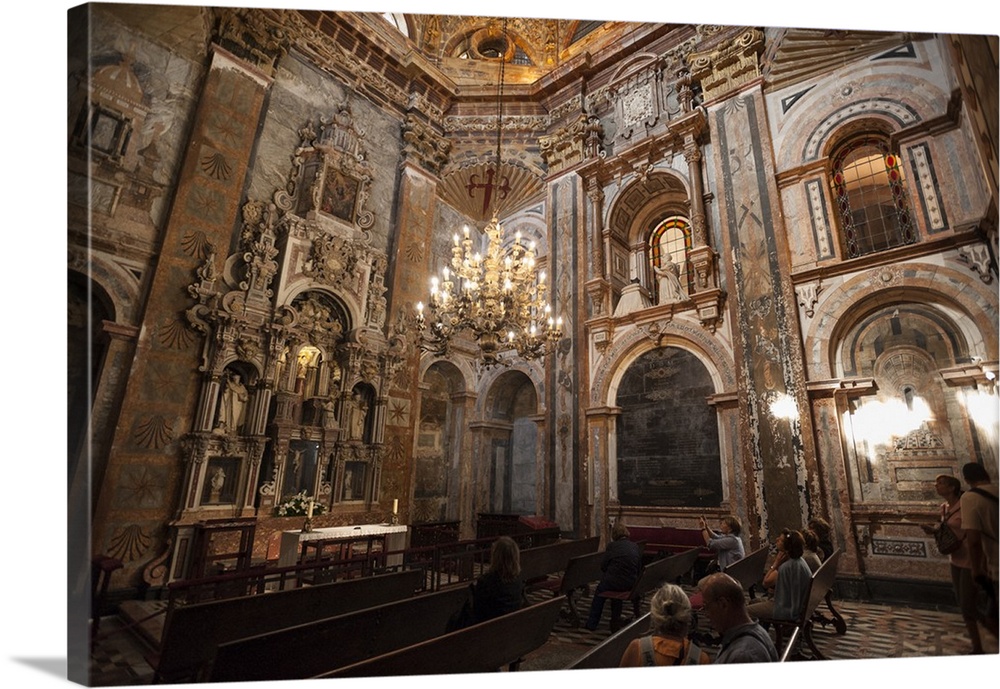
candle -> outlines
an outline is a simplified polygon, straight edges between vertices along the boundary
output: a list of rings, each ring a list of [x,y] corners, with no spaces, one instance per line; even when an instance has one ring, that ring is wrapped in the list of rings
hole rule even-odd
[[[311,519],[313,515],[313,511],[314,503],[312,499],[311,498],[308,502],[307,513],[307,518]]]
[[[393,501],[393,505],[392,510],[393,514],[396,515],[398,510],[398,499],[394,499]]]

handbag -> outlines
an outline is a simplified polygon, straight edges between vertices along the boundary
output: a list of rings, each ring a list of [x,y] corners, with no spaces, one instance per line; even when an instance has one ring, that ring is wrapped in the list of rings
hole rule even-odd
[[[934,533],[934,537],[938,551],[942,554],[947,555],[955,552],[961,547],[962,541],[955,533],[946,521],[941,521]]]

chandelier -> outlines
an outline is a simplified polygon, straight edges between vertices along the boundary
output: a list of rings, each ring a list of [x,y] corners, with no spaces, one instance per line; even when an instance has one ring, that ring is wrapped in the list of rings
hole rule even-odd
[[[485,228],[487,244],[484,254],[479,251],[466,225],[461,236],[454,234],[450,268],[444,268],[439,276],[432,277],[428,305],[418,302],[416,318],[421,337],[421,348],[440,356],[447,354],[453,339],[462,333],[478,343],[480,361],[487,367],[499,364],[508,365],[513,353],[528,361],[546,354],[562,336],[562,318],[553,316],[551,306],[546,300],[545,272],[536,271],[535,242],[524,242],[520,232],[515,233],[514,240],[505,247],[502,227],[494,207],[492,218]],[[503,106],[504,65],[511,52],[507,34],[507,20],[503,19],[497,99],[497,141],[494,174],[487,179],[501,186],[501,141]]]

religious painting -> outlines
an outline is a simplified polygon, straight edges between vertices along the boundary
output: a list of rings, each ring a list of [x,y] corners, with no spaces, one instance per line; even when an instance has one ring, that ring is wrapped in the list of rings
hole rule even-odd
[[[320,206],[321,211],[349,223],[353,223],[355,205],[360,181],[328,166],[325,176]]]
[[[206,506],[235,504],[236,500],[236,490],[239,478],[240,457],[213,457],[209,461],[202,488],[201,504]]]
[[[302,440],[294,440],[289,443],[288,455],[286,459],[284,478],[282,486],[282,496],[289,496],[304,492],[308,495],[313,495],[315,491],[315,484],[319,447],[317,442]]]

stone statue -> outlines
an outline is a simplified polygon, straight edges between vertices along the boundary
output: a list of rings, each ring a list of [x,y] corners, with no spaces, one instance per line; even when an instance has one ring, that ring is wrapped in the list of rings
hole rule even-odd
[[[322,426],[325,428],[337,428],[337,420],[335,414],[335,404],[334,400],[331,396],[323,402],[321,406],[321,412]]]
[[[368,406],[357,392],[353,397],[345,400],[345,416],[344,420],[348,433],[348,440],[359,440],[363,439],[366,418]]]
[[[240,432],[245,420],[246,404],[250,395],[242,382],[239,374],[231,373],[227,380],[223,391],[219,414],[219,419],[216,428],[229,432]]]
[[[220,499],[222,489],[225,483],[226,475],[224,469],[221,467],[217,467],[213,473],[210,482],[210,502],[218,502]]]
[[[679,278],[679,266],[673,262],[669,253],[665,253],[661,261],[662,265],[652,267],[658,281],[658,304],[665,304],[674,303],[687,300],[687,296],[681,286]]]

